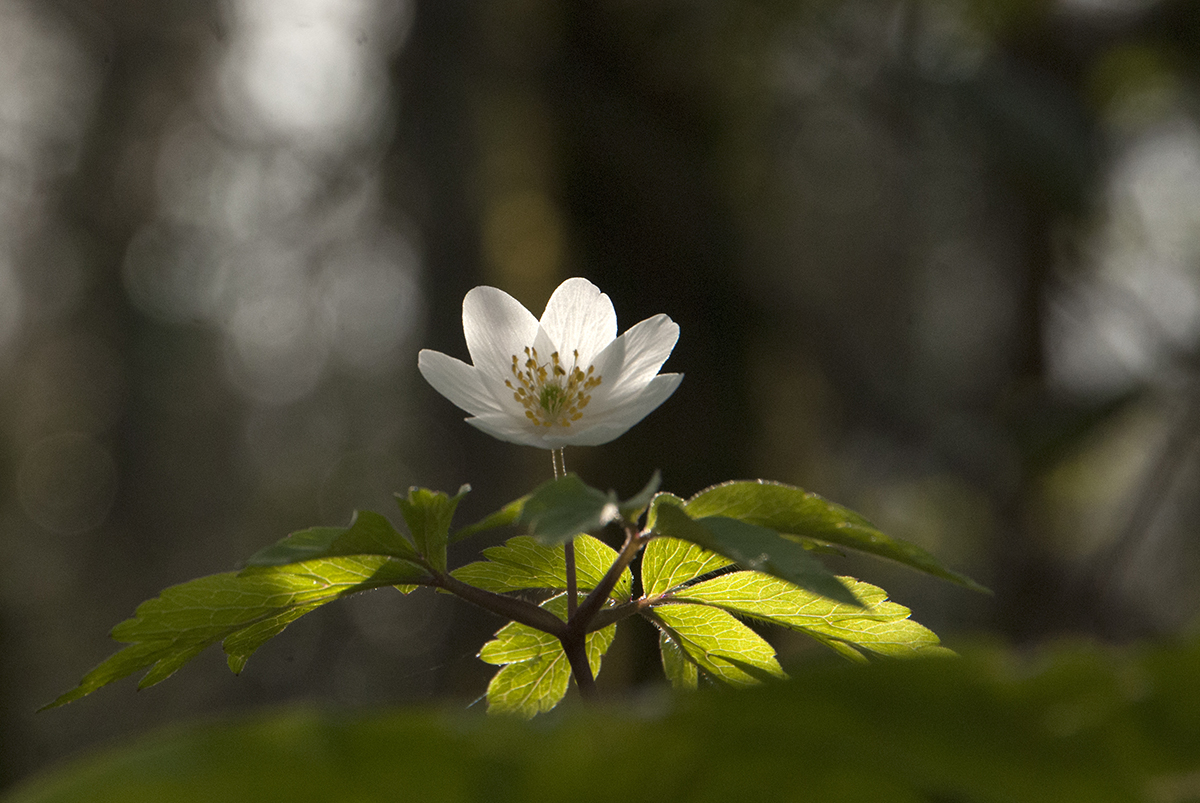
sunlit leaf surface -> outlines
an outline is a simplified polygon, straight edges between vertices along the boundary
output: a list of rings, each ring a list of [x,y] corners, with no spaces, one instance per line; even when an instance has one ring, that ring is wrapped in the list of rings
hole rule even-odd
[[[673,538],[662,537],[652,540],[643,550],[641,565],[643,589],[647,596],[655,596],[707,573],[733,564],[731,560],[721,555],[708,551],[693,543]]]
[[[690,660],[715,678],[737,686],[753,685],[768,676],[779,677],[785,676],[776,659],[774,649],[755,632],[723,610],[703,605],[672,604],[655,607],[652,617]]]
[[[129,644],[84,677],[79,686],[54,700],[47,708],[73,701],[109,683],[144,669],[148,670],[138,685],[142,689],[165,679],[211,644],[222,642],[231,670],[240,672],[249,656],[267,639],[279,633],[290,622],[321,605],[347,595],[372,588],[415,582],[425,577],[425,571],[410,563],[385,556],[357,556],[311,560],[277,567],[251,567],[239,573],[227,573],[208,576],[168,588],[157,597],[141,604],[132,618],[117,625],[112,632],[113,639]]]
[[[501,667],[487,687],[488,712],[511,714],[527,718],[554,708],[566,694],[571,675],[569,663],[558,639],[538,630],[513,622],[500,629],[492,640],[485,644],[479,654],[481,660]],[[586,653],[594,676],[599,673],[601,662],[615,635],[616,625],[589,634],[586,638]],[[562,617],[566,616],[566,599],[561,594],[542,605]]]
[[[488,590],[500,593],[525,589],[543,589],[562,590],[566,588],[566,573],[563,547],[545,545],[528,536],[516,536],[503,545],[482,550],[487,560],[468,564],[451,572],[457,579]],[[577,581],[579,590],[590,590],[598,584],[617,557],[616,551],[594,537],[583,535],[575,539]],[[633,577],[627,568],[617,582],[610,596],[615,599],[629,599]]]
[[[842,647],[849,645],[881,655],[896,657],[953,653],[939,646],[940,641],[934,633],[911,619],[909,609],[887,600],[883,589],[849,578],[842,578],[865,607],[851,606],[838,603],[762,573],[740,571],[695,584],[673,594],[671,598],[714,605],[732,613],[764,620],[805,633],[847,655],[847,651],[829,642],[840,642]]]

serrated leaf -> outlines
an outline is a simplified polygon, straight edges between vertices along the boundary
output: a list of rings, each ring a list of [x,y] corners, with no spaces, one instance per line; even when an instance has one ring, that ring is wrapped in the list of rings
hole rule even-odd
[[[243,667],[248,657],[267,639],[279,633],[291,621],[325,603],[367,589],[421,580],[427,573],[414,564],[384,556],[349,556],[311,560],[282,566],[250,567],[241,572],[211,575],[165,589],[159,596],[140,604],[133,617],[115,626],[111,638],[129,644],[86,675],[78,686],[45,707],[50,708],[78,699],[109,683],[147,668],[139,689],[159,683],[210,645],[221,641],[235,673]]]
[[[561,646],[557,645],[531,660],[502,666],[490,681],[487,690],[488,712],[513,715],[527,719],[552,709],[566,696],[570,678],[570,667]]]
[[[737,686],[756,685],[765,677],[785,678],[785,674],[776,659],[774,649],[759,635],[725,611],[705,605],[681,604],[657,605],[648,612],[648,617],[663,629],[689,659],[716,679]]]
[[[953,653],[939,645],[940,641],[936,634],[909,618],[909,609],[887,600],[886,593],[880,588],[848,577],[842,578],[866,608],[843,605],[762,573],[741,571],[704,581],[682,589],[672,595],[673,599],[714,605],[732,613],[775,623],[809,635],[849,657],[862,658],[856,650],[847,651],[838,647],[848,645],[882,655],[896,657],[909,657]]]
[[[677,643],[669,636],[665,630],[660,630],[659,639],[661,658],[665,676],[674,688],[692,690],[698,687],[698,666],[687,658]]]
[[[325,603],[321,601],[295,607],[266,618],[228,636],[223,643],[229,668],[235,674],[241,674],[250,656],[259,646],[280,633],[292,622]]]
[[[745,568],[765,572],[826,597],[851,605],[858,604],[852,592],[796,541],[783,537],[773,530],[727,517],[715,516],[693,519],[681,508],[671,505],[659,505],[656,528],[663,535],[688,541],[729,558]]]
[[[499,593],[528,589],[566,590],[566,573],[563,545],[547,546],[528,536],[517,536],[510,539],[502,546],[488,548],[482,551],[487,560],[468,564],[451,572],[455,578],[483,589]],[[617,552],[592,536],[580,535],[575,540],[577,588],[586,591],[596,587],[617,558]],[[631,596],[632,578],[630,571],[625,569],[609,596],[616,600],[626,600]]]
[[[489,684],[487,692],[489,713],[513,714],[527,719],[554,708],[566,694],[571,674],[569,663],[558,639],[550,635],[522,624],[513,622],[501,628],[479,653],[481,660],[501,667]],[[616,624],[588,634],[585,641],[588,662],[594,676],[598,675],[604,654],[610,646],[615,635]],[[566,612],[566,595],[560,595],[543,603],[543,607],[564,619]]]
[[[435,570],[443,571],[447,569],[446,554],[450,525],[457,505],[470,489],[470,485],[463,485],[455,496],[451,497],[445,493],[417,487],[410,488],[406,498],[396,494],[396,500],[418,550]]]
[[[797,487],[759,480],[729,482],[705,489],[688,500],[683,506],[691,517],[723,516],[790,535],[831,543],[893,560],[905,565],[978,591],[989,593],[987,589],[969,578],[945,567],[931,554],[917,545],[885,535],[861,515]]]
[[[281,565],[319,558],[361,554],[386,555],[403,559],[413,559],[418,556],[412,545],[383,515],[370,511],[356,511],[349,528],[318,527],[299,531],[251,556],[246,563],[251,566],[266,566]]]
[[[520,523],[529,527],[531,534],[543,543],[552,545],[564,543],[579,534],[597,531],[620,516],[616,496],[612,491],[607,493],[586,485],[576,474],[567,474],[562,477],[545,483],[537,488],[526,502],[519,518]]]
[[[530,496],[526,495],[509,503],[499,510],[492,513],[480,520],[464,527],[453,533],[449,539],[449,543],[456,543],[466,538],[481,532],[513,524],[517,522]]]
[[[661,537],[651,540],[642,553],[641,571],[644,594],[649,597],[661,595],[669,590],[710,572],[731,565],[732,561],[724,556],[708,551],[693,543],[673,538]]]

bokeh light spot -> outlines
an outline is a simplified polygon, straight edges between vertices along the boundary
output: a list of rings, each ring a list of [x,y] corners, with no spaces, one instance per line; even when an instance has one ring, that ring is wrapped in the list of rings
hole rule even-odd
[[[59,534],[78,534],[94,529],[103,523],[111,508],[117,488],[117,471],[115,463],[107,450],[91,437],[77,433],[61,433],[42,439],[26,452],[21,461],[18,477],[18,493],[22,507],[30,518],[46,529]]]

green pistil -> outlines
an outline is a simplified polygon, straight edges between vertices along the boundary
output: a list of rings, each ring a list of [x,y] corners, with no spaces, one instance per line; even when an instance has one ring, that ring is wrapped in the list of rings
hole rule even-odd
[[[569,369],[563,366],[558,351],[551,354],[550,362],[541,362],[536,349],[526,347],[524,360],[513,354],[511,369],[513,380],[506,381],[506,385],[514,391],[514,397],[525,409],[525,414],[535,425],[548,427],[559,426],[566,428],[583,417],[583,411],[590,401],[590,392],[601,384],[602,377],[594,373],[594,367],[589,365],[586,371],[578,367],[578,351],[573,352],[574,362]]]

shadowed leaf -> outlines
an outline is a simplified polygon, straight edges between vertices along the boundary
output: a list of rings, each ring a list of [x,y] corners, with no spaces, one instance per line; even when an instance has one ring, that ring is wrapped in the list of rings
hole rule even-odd
[[[659,505],[656,526],[662,535],[688,541],[729,558],[745,568],[764,572],[831,599],[851,605],[858,604],[852,592],[798,543],[764,527],[725,517],[715,516],[694,520],[681,508],[671,505]]]
[[[548,482],[538,487],[525,503],[519,521],[529,527],[531,535],[546,544],[561,544],[581,533],[594,532],[618,517],[619,511],[615,494],[604,492],[586,485],[574,474],[568,474],[563,477]]]
[[[862,516],[817,495],[792,486],[762,481],[736,481],[713,486],[698,493],[685,503],[684,507],[690,517],[700,519],[711,516],[722,516],[787,534],[831,543],[893,560],[905,565],[978,591],[988,592],[985,588],[969,578],[943,566],[929,553],[917,545],[887,536]]]
[[[249,566],[275,566],[318,558],[363,554],[386,555],[403,559],[414,559],[418,556],[410,542],[394,528],[384,516],[370,511],[357,511],[349,528],[318,527],[300,531],[252,555],[247,562]]]
[[[445,493],[416,487],[410,488],[406,498],[396,494],[397,502],[418,550],[435,570],[443,571],[447,568],[446,555],[451,520],[460,501],[470,490],[470,485],[463,485],[455,496],[451,497]]]

